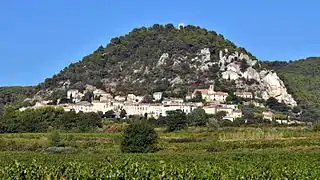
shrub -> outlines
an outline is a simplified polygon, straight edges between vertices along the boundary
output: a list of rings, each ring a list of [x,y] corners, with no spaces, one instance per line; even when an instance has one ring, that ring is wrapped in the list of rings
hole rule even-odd
[[[45,149],[45,153],[46,152],[50,154],[69,154],[73,152],[73,148],[71,147],[47,147],[49,148]]]
[[[219,148],[215,146],[212,146],[208,148],[207,151],[208,152],[216,152],[220,149]]]
[[[60,134],[56,131],[52,131],[49,135],[50,146],[56,147],[63,146],[63,145]]]
[[[219,125],[218,121],[214,118],[210,118],[208,121],[207,126],[208,131],[211,132],[217,131],[219,129]]]
[[[157,138],[158,136],[153,127],[145,123],[140,122],[138,123],[130,124],[125,130],[123,134],[123,137],[121,145],[121,151],[125,153],[140,153],[155,152],[156,150],[156,146]]]
[[[320,121],[318,121],[314,123],[312,128],[314,132],[315,131],[320,131]]]
[[[126,123],[117,123],[110,121],[109,122],[105,122],[104,124],[103,131],[106,132],[114,133],[116,132],[120,132],[124,131],[124,129],[128,127],[128,124]]]
[[[171,143],[184,143],[197,142],[201,142],[202,140],[201,139],[191,138],[177,138],[173,139],[169,139],[168,142]]]

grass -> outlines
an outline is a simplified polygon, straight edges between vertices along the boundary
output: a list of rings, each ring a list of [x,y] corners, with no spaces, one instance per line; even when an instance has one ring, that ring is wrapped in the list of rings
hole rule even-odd
[[[216,132],[210,132],[206,131],[206,128],[193,128],[195,127],[180,131],[167,133],[162,129],[157,129],[159,136],[158,145],[160,149],[160,152],[180,152],[205,151],[210,147],[216,147],[222,151],[246,148],[256,149],[263,148],[270,148],[274,147],[279,148],[284,148],[296,146],[320,146],[320,134],[316,132],[312,131],[305,127],[275,127],[253,128],[248,127],[232,128],[223,128]],[[119,152],[119,148],[121,140],[121,133],[113,133],[97,132],[95,133],[62,133],[60,134],[66,146],[72,146],[82,151],[91,150],[110,152]],[[34,144],[38,145],[40,150],[48,145],[47,133],[22,133],[20,134],[0,134],[0,144],[5,143],[22,145],[26,145]],[[15,148],[8,148],[11,150]],[[21,148],[21,146],[16,147]]]

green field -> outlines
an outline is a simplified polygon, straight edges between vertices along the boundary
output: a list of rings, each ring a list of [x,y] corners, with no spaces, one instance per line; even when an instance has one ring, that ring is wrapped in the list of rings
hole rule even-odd
[[[0,179],[71,179],[119,179],[173,179],[221,179],[317,179],[320,175],[319,167],[320,163],[320,134],[310,130],[306,127],[274,127],[252,128],[247,127],[243,128],[223,128],[215,132],[208,132],[206,128],[191,128],[182,131],[167,133],[161,129],[157,129],[159,136],[158,144],[159,152],[152,154],[122,154],[120,151],[121,133],[109,133],[105,132],[93,133],[60,133],[65,145],[72,148],[72,152],[67,154],[51,154],[44,150],[48,145],[48,135],[44,133],[34,134],[0,134]]]

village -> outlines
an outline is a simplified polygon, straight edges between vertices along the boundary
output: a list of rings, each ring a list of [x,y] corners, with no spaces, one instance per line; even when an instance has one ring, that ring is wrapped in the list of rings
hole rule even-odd
[[[127,116],[143,116],[152,117],[156,119],[162,116],[166,116],[168,111],[180,110],[187,114],[188,114],[197,108],[202,108],[207,114],[212,115],[222,111],[226,114],[222,119],[233,121],[238,118],[243,118],[243,113],[237,104],[233,104],[227,103],[227,97],[230,95],[226,92],[215,91],[214,83],[207,89],[196,89],[191,93],[187,94],[186,98],[167,98],[163,97],[163,92],[155,92],[153,93],[151,102],[145,102],[145,96],[137,96],[133,94],[129,94],[126,96],[115,96],[100,89],[91,88],[93,96],[91,102],[83,101],[86,91],[82,93],[74,89],[68,90],[66,96],[70,103],[59,103],[56,105],[48,105],[52,101],[46,101],[38,102],[30,108],[37,108],[51,106],[62,108],[66,111],[85,112],[101,112],[104,114],[109,111],[113,111],[119,116],[121,110],[125,110]],[[255,101],[254,94],[250,92],[243,92],[237,91],[233,95],[248,100],[244,103],[248,105],[250,104],[258,107],[265,108],[264,104]],[[274,121],[280,124],[298,123],[295,121],[290,121],[287,119],[280,119],[275,117],[274,113],[266,109],[262,114],[264,120]],[[191,101],[201,94],[202,102],[198,101]],[[27,109],[26,107],[20,109],[20,111]]]

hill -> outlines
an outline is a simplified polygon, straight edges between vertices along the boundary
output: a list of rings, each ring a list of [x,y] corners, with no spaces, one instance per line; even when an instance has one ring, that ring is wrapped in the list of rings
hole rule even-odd
[[[71,89],[77,89],[81,91],[88,85],[92,85],[99,89],[105,90],[116,95],[126,95],[129,93],[133,93],[137,95],[145,95],[160,91],[164,92],[166,96],[173,97],[184,97],[187,93],[192,91],[196,88],[208,88],[210,84],[215,83],[216,90],[226,92],[230,90],[239,89],[246,91],[255,91],[257,96],[266,100],[270,97],[274,97],[290,105],[295,106],[296,104],[292,97],[288,94],[283,83],[276,74],[269,70],[263,70],[260,64],[253,55],[243,48],[237,46],[222,35],[196,26],[175,27],[171,24],[163,25],[156,24],[148,28],[144,27],[135,29],[126,35],[115,38],[105,47],[101,46],[95,51],[78,62],[70,65],[59,73],[51,78],[46,79],[45,82],[38,85],[38,97],[47,98],[57,98],[64,95],[66,90]]]
[[[21,102],[27,98],[32,98],[36,92],[36,91],[35,87],[29,86],[24,86],[26,87],[20,86],[14,86],[10,87],[0,87],[0,118],[2,114],[2,110],[5,104],[13,104]]]
[[[105,47],[101,46],[91,54],[84,57],[81,61],[71,64],[57,74],[34,87],[7,87],[0,90],[0,99],[2,96],[2,104],[21,102],[23,98],[32,97],[43,99],[54,99],[63,98],[69,89],[83,90],[89,85],[105,90],[115,95],[125,95],[132,93],[139,95],[147,95],[159,91],[165,92],[165,96],[174,97],[183,97],[196,88],[208,88],[210,84],[215,83],[215,90],[220,91],[239,90],[256,92],[255,96],[265,99],[273,97],[292,106],[296,105],[294,98],[303,109],[303,113],[306,119],[318,119],[320,114],[317,110],[319,104],[318,99],[319,80],[316,75],[319,70],[319,58],[312,58],[291,62],[260,62],[249,52],[245,49],[236,45],[222,35],[196,26],[175,27],[171,24],[163,25],[156,24],[151,27],[143,27],[134,29],[126,35],[114,38]]]
[[[219,51],[222,49],[228,49],[232,52],[236,51],[248,54],[253,58],[255,58],[243,48],[239,48],[233,43],[215,32],[193,26],[187,26],[181,30],[175,28],[171,23],[164,26],[156,24],[149,28],[142,27],[134,30],[127,35],[115,38],[105,47],[100,47],[90,55],[83,58],[82,61],[72,64],[53,77],[48,79],[40,85],[40,89],[48,89],[50,90],[67,86],[67,87],[82,90],[87,83],[102,89],[106,89],[116,93],[125,94],[129,92],[137,94],[147,94],[155,91],[174,90],[171,86],[173,81],[180,82],[180,87],[188,87],[192,85],[201,86],[205,86],[206,79],[217,79],[216,67],[207,67],[207,71],[212,73],[198,70],[204,62],[198,61],[191,62],[191,59],[197,57],[200,51],[205,48],[209,49],[211,58],[207,61],[216,62],[219,60]],[[193,67],[189,66],[192,63]],[[186,91],[186,88],[181,91]]]
[[[309,57],[309,58],[288,62],[266,62],[270,68],[275,69],[278,73],[281,78],[284,82],[287,88],[289,93],[292,93],[295,99],[303,110],[303,115],[302,115],[305,120],[310,120],[312,121],[320,119],[320,75],[319,77],[320,71],[320,57]]]

